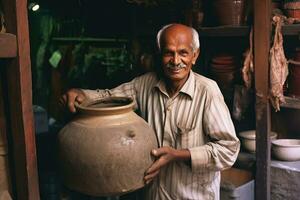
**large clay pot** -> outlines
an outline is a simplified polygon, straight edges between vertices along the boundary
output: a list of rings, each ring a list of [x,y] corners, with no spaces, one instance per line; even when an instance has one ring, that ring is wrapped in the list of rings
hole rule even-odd
[[[213,1],[212,2],[212,8],[218,24],[216,25],[238,25],[236,26],[243,25],[245,22],[245,12],[244,14],[245,8],[245,0],[215,0]]]
[[[157,148],[157,140],[154,132],[143,119],[134,113],[133,108],[134,104],[131,98],[121,97],[113,97],[109,98],[84,102],[78,106],[79,115],[62,129],[59,134],[59,152],[63,179],[66,186],[73,190],[86,194],[94,196],[105,196],[118,195],[130,192],[140,188],[144,186],[143,176],[146,170],[150,167],[153,162],[150,152],[152,149]]]

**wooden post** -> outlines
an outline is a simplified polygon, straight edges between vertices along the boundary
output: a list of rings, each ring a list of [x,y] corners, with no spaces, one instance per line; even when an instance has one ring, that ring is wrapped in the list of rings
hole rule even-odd
[[[33,116],[32,103],[32,90],[31,69],[30,56],[29,35],[27,9],[27,0],[2,0],[4,10],[4,14],[6,22],[7,32],[17,35],[16,36],[18,48],[16,57],[8,61],[6,68],[7,76],[7,90],[3,92],[7,93],[7,99],[6,106],[8,106],[8,133],[13,140],[9,142],[12,146],[13,160],[14,165],[13,170],[14,179],[16,193],[14,199],[31,200],[39,200],[39,193],[36,152],[35,137]]]
[[[270,140],[269,136],[270,130],[270,107],[268,98],[269,88],[269,55],[270,45],[271,23],[271,0],[254,0],[254,56],[255,78],[256,100],[256,159],[255,196],[257,200],[270,200]]]

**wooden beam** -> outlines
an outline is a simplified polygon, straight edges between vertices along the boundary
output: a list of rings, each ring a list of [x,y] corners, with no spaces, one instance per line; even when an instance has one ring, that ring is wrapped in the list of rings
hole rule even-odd
[[[7,71],[7,90],[9,115],[9,128],[12,140],[11,143],[13,148],[15,185],[16,194],[14,199],[31,200],[39,200],[39,192],[37,166],[36,151],[34,125],[32,103],[32,93],[31,70],[30,56],[29,35],[27,9],[27,0],[2,0],[3,7],[6,24],[7,32],[11,33],[16,35],[18,47],[17,52],[17,57],[9,61],[6,71]]]
[[[11,58],[16,57],[17,53],[17,47],[16,36],[12,34],[8,33],[0,33],[0,58]]]
[[[271,23],[271,0],[254,0],[254,56],[255,78],[256,100],[256,170],[256,174],[255,195],[256,199],[270,200],[270,140],[269,136],[270,132],[270,107],[268,98],[269,86],[269,55],[270,45]]]

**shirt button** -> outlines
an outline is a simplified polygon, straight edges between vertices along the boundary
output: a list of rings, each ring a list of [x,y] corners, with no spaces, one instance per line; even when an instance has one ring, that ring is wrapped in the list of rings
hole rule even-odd
[[[171,109],[171,107],[167,107],[167,111],[170,111]]]

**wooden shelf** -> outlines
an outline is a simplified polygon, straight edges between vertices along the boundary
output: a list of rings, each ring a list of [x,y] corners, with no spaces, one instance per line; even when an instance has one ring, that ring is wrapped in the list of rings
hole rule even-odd
[[[17,45],[16,36],[12,34],[8,33],[0,33],[0,58],[11,58],[16,57],[17,53]]]
[[[56,37],[52,38],[53,41],[64,42],[99,42],[103,43],[108,42],[112,42],[125,43],[129,41],[125,39],[104,38],[94,38],[78,37]]]
[[[286,25],[282,26],[282,31],[283,35],[290,36],[296,35],[294,36],[300,36],[300,24],[292,24],[290,25]]]
[[[248,35],[250,31],[250,27],[248,26],[218,26],[216,27],[202,27],[198,29],[200,36],[209,37],[241,37],[248,36]],[[285,25],[282,27],[282,31],[283,35],[290,36],[295,36],[299,35],[300,38],[300,24],[292,24],[290,25]]]
[[[281,107],[287,108],[300,109],[300,99],[298,98],[285,96],[285,99],[286,103],[282,104]]]
[[[198,29],[199,34],[200,36],[209,37],[241,37],[248,36],[250,31],[250,27],[248,26],[218,26],[216,27],[202,27]]]

